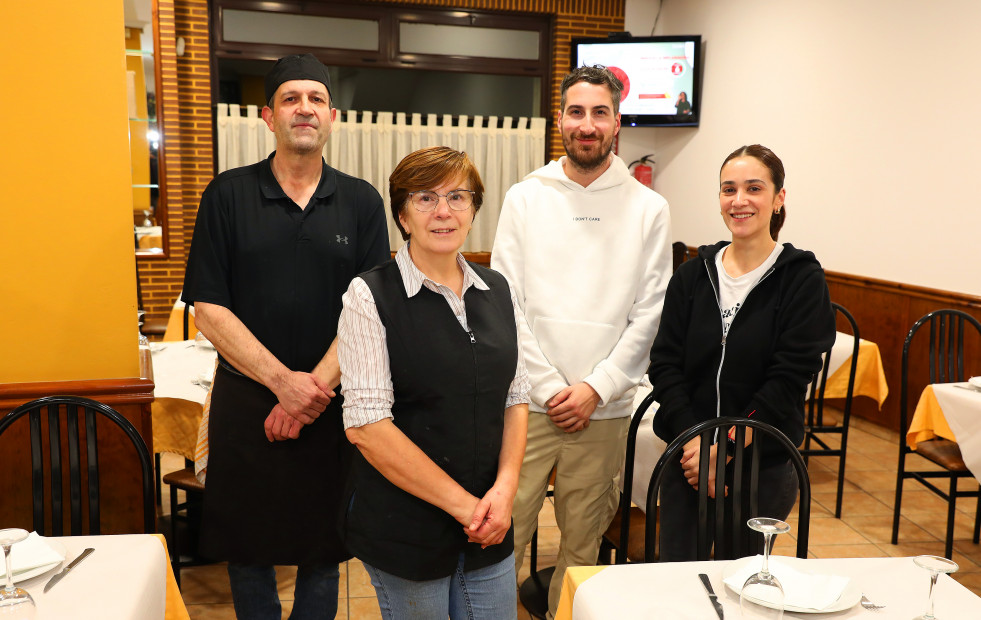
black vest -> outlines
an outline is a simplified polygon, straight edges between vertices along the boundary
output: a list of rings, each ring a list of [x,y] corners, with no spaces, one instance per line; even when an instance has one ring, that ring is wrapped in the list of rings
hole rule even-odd
[[[470,287],[464,297],[470,333],[463,329],[444,298],[423,286],[414,297],[408,298],[395,260],[360,275],[370,288],[386,334],[394,392],[393,423],[453,479],[479,499],[495,484],[502,441],[505,402],[517,365],[517,337],[514,312],[506,279],[500,273],[475,265],[471,265],[490,289],[486,291]],[[465,552],[465,570],[481,568],[503,561],[513,552],[513,529],[502,543],[482,549],[475,543],[468,543],[461,524],[444,511],[397,488],[374,469],[358,451],[354,459],[344,524],[346,545],[355,556],[374,567],[403,578],[420,581],[446,577],[454,572],[461,552]]]

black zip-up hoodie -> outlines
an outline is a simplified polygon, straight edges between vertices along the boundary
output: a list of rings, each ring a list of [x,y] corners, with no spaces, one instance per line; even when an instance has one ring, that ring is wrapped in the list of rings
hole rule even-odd
[[[719,416],[751,417],[777,427],[799,446],[804,437],[804,400],[808,384],[821,367],[823,353],[831,348],[835,339],[835,322],[823,270],[813,254],[786,244],[773,266],[747,296],[735,317],[725,338],[718,298],[719,285],[715,257],[730,242],[724,241],[699,248],[698,259],[683,263],[669,282],[658,334],[652,348],[649,375],[659,407],[652,424],[657,435],[669,443],[692,425]]]

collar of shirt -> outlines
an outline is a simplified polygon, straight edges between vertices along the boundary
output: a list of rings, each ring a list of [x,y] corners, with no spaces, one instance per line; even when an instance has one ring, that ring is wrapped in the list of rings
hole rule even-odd
[[[265,199],[277,199],[288,198],[272,171],[271,163],[276,154],[275,150],[268,158],[262,161],[259,167],[259,174],[260,188]],[[337,183],[332,169],[328,167],[322,157],[322,173],[317,187],[314,193],[315,198],[321,200],[334,193]]]
[[[411,297],[418,293],[423,285],[434,292],[438,292],[440,285],[423,274],[413,262],[409,254],[409,242],[407,242],[397,251],[395,259],[400,272],[407,295]],[[489,290],[488,286],[476,273],[459,251],[456,256],[458,264],[461,268],[464,276],[463,295],[471,285],[480,290]]]

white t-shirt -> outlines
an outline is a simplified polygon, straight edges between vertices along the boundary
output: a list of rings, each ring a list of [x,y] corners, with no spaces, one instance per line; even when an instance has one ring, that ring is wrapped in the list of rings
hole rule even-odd
[[[719,286],[720,306],[723,323],[724,336],[727,334],[733,319],[745,300],[748,294],[755,286],[766,272],[774,265],[783,248],[782,244],[777,243],[771,253],[761,265],[749,272],[738,277],[732,277],[725,270],[723,263],[723,256],[729,245],[716,254],[716,265],[719,276]]]

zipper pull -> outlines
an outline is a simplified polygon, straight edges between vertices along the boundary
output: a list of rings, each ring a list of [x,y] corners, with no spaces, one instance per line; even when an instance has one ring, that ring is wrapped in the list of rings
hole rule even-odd
[[[472,331],[468,331],[468,336],[469,334],[471,344],[475,344],[476,342],[475,337]]]

